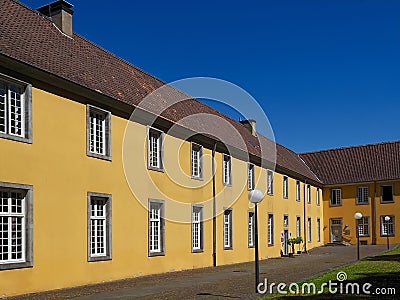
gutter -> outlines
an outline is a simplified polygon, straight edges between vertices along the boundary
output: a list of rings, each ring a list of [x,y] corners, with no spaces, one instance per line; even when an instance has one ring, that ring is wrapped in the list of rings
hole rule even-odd
[[[212,152],[212,183],[213,203],[213,251],[213,255],[212,253],[213,261],[213,267],[217,267],[216,248],[216,192],[215,173],[215,155],[217,144],[217,142],[215,142]]]

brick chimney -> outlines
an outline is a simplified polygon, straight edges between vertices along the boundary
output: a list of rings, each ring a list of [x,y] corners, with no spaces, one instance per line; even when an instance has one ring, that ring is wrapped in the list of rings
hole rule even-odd
[[[257,136],[256,129],[256,121],[253,119],[249,119],[247,120],[241,120],[240,123],[250,131],[253,136]]]
[[[73,12],[71,9],[73,5],[63,0],[59,0],[52,3],[39,8],[37,10],[44,15],[50,17],[53,22],[62,32],[71,37],[72,37],[72,18]]]

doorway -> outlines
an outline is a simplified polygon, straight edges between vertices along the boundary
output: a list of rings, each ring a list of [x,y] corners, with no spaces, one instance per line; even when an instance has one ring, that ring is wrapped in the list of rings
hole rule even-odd
[[[289,233],[288,229],[284,229],[283,236],[283,254],[284,256],[288,256],[289,254],[289,247],[288,243],[289,237]]]
[[[342,219],[338,218],[336,219],[330,219],[331,233],[331,242],[342,242]]]

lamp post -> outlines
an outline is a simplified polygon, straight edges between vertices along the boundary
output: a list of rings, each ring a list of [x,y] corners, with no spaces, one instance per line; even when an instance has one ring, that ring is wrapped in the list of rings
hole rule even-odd
[[[259,190],[255,189],[250,191],[248,195],[249,201],[255,205],[254,225],[255,243],[255,287],[256,293],[258,293],[259,275],[259,255],[258,250],[259,252],[258,245],[258,227],[257,214],[258,216],[257,206],[262,200],[264,196],[262,192]]]
[[[362,217],[362,214],[358,212],[356,213],[355,213],[354,217],[356,220],[356,228],[357,244],[357,260],[361,259],[360,258],[360,254],[359,245],[360,247],[359,238],[359,221]]]
[[[389,216],[385,216],[384,220],[386,221],[386,230],[387,244],[387,248],[389,251],[389,222],[391,218]]]

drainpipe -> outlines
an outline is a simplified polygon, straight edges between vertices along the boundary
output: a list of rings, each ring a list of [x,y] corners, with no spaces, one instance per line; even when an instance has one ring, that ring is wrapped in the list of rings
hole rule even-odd
[[[377,233],[376,226],[376,194],[377,192],[376,181],[374,181],[374,195],[372,200],[371,201],[371,210],[372,220],[371,224],[372,228],[372,244],[375,245],[376,245],[377,237],[376,231]]]
[[[217,143],[217,141],[214,145],[212,153],[212,182],[213,202],[213,255],[212,253],[213,259],[213,267],[217,267],[216,252],[216,193],[215,174],[215,155]]]
[[[307,180],[305,180],[304,183],[304,191],[303,208],[303,215],[304,233],[304,252],[307,253],[307,233],[308,235],[307,226],[306,209],[306,190]]]

